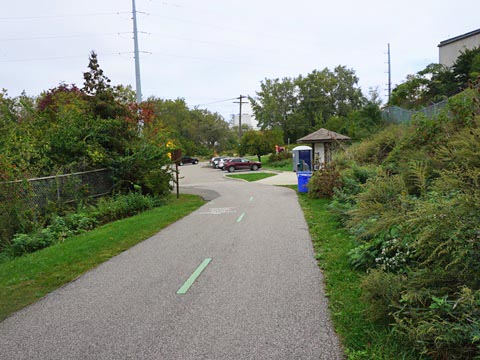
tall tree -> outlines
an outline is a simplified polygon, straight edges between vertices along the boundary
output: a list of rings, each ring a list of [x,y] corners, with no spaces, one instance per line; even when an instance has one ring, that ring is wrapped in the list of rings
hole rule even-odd
[[[94,95],[102,93],[111,90],[111,81],[104,73],[100,66],[98,61],[98,57],[95,51],[91,51],[89,58],[89,62],[88,66],[89,70],[83,74],[84,80],[84,86],[82,89],[83,92],[88,95]]]
[[[285,78],[281,80],[277,79],[272,80],[268,79],[261,83],[261,91],[257,93],[255,98],[250,98],[253,111],[261,129],[282,128],[285,142],[288,138],[295,140],[309,132],[317,129],[325,124],[333,116],[346,116],[351,112],[360,108],[365,101],[361,91],[354,71],[343,66],[338,66],[332,71],[326,68],[321,71],[315,70],[305,76],[301,75],[296,78]]]
[[[315,70],[305,77],[299,76],[296,80],[299,90],[299,110],[309,126],[309,131],[315,130],[322,126],[333,116],[346,116],[351,112],[360,108],[364,99],[358,84],[358,80],[354,71],[343,66],[338,66],[332,71],[326,68],[321,71]]]
[[[461,53],[452,67],[452,71],[460,91],[468,86],[469,81],[475,81],[480,75],[480,46],[472,49],[467,49]]]
[[[480,75],[480,47],[472,49],[468,49],[460,53],[454,64],[451,68],[435,63],[430,64],[424,69],[414,74],[407,75],[406,81],[396,86],[393,90],[389,105],[394,105],[409,109],[416,109],[427,106],[446,98],[454,95],[468,87],[469,83],[475,81]]]
[[[278,128],[282,129],[286,138],[290,137],[297,126],[293,123],[297,120],[294,115],[298,101],[298,89],[295,83],[295,79],[289,78],[283,78],[282,80],[278,79],[266,79],[260,84],[261,90],[257,92],[255,98],[249,96],[249,99],[259,127],[263,130]]]
[[[127,116],[129,113],[129,107],[125,104],[118,101],[115,99],[128,96],[126,89],[118,86],[116,92],[110,84],[111,80],[105,75],[99,64],[97,55],[93,50],[89,57],[88,71],[84,73],[84,84],[82,91],[87,97],[91,105],[92,110],[97,117],[104,119],[113,119]]]
[[[280,131],[276,130],[256,131],[258,130],[249,130],[243,134],[241,141],[240,150],[240,154],[252,154],[257,156],[259,161],[261,162],[261,156],[268,154],[273,152],[276,144],[280,143],[282,139],[282,135]]]

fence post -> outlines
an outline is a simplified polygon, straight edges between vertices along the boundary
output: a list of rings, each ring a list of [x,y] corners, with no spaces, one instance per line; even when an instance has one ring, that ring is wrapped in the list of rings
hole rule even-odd
[[[60,203],[60,185],[58,174],[55,175],[56,184],[57,200],[58,203]]]

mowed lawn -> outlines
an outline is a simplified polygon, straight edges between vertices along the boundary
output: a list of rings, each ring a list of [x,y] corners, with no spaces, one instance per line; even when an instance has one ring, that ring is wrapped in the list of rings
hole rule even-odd
[[[278,174],[272,173],[266,173],[260,172],[258,173],[249,173],[241,174],[227,175],[227,177],[240,179],[252,182],[277,175]]]

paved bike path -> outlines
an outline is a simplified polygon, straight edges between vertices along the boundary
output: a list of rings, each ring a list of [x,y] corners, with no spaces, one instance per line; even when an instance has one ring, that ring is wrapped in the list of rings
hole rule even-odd
[[[329,319],[321,274],[314,260],[308,229],[294,192],[285,188],[227,180],[216,177],[207,182],[193,185],[195,189],[215,191],[219,196],[195,212],[148,239],[0,323],[0,348],[4,359],[342,359],[341,349]],[[179,289],[205,259],[212,259],[185,294],[176,294]],[[191,168],[195,173],[211,169]]]

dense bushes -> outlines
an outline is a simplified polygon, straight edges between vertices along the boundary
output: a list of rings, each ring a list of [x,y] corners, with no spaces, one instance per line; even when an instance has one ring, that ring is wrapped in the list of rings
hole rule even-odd
[[[50,196],[51,189],[46,186],[32,192],[30,183],[17,181],[27,179],[107,168],[112,171],[114,178],[114,191],[118,193],[129,193],[139,187],[142,194],[160,197],[169,194],[172,177],[168,152],[177,145],[167,146],[172,140],[171,133],[149,103],[135,104],[131,89],[118,86],[110,87],[110,81],[99,67],[96,54],[92,53],[90,57],[89,72],[84,73],[84,87],[62,84],[34,98],[23,95],[16,98],[9,98],[5,90],[0,92],[0,207],[0,253],[11,245],[12,241],[26,249],[45,246],[54,241],[48,232],[37,236],[37,241],[31,241],[24,237],[13,238],[15,233],[29,233],[35,228],[40,228],[52,221],[50,219],[87,201],[87,194],[77,188],[68,190],[68,200],[75,200],[67,204],[61,199],[59,187],[58,196]],[[199,122],[209,114],[200,114]]]
[[[349,149],[339,162],[342,185],[335,190],[331,206],[354,236],[358,244],[350,253],[350,264],[366,272],[363,282],[363,298],[371,304],[369,316],[392,326],[394,331],[412,344],[419,354],[435,359],[480,359],[480,115],[480,92],[477,86],[450,99],[445,111],[434,119],[419,117],[409,125],[393,126]]]
[[[339,172],[337,171],[334,163],[330,163],[323,168],[313,173],[313,175],[310,180],[308,184],[308,193],[310,197],[317,198],[331,198],[334,193],[335,189],[341,187],[341,180]]]
[[[94,228],[99,225],[130,216],[162,204],[163,200],[149,196],[144,196],[138,193],[131,193],[124,195],[120,194],[110,198],[101,198],[96,205],[87,206],[79,209],[76,213],[71,213],[64,216],[54,216],[51,220],[49,225],[44,228],[32,233],[19,233],[14,236],[10,245],[6,247],[5,251],[12,256],[18,256],[36,251],[62,241],[69,237]]]

